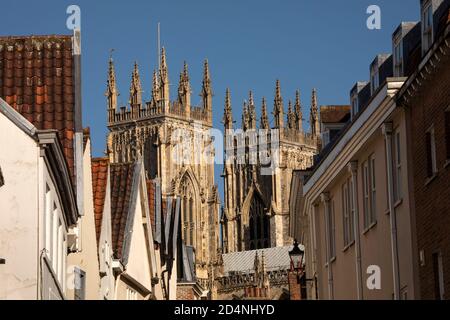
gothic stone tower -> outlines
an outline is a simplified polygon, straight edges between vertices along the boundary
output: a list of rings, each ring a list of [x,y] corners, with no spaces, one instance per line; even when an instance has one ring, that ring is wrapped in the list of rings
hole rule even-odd
[[[273,111],[274,125],[270,128],[267,110],[266,101],[263,97],[260,123],[258,129],[256,123],[256,113],[252,92],[243,107],[242,126],[239,130],[233,130],[233,123],[230,93],[228,89],[226,95],[224,116],[226,157],[224,171],[225,194],[223,213],[221,219],[223,239],[223,251],[228,252],[240,251],[287,245],[291,244],[288,234],[289,230],[289,200],[291,179],[293,170],[308,169],[313,163],[313,157],[317,152],[320,139],[317,99],[315,89],[312,96],[310,124],[311,133],[304,132],[302,122],[303,118],[300,101],[300,94],[297,90],[294,106],[289,100],[287,115],[285,116],[280,84],[277,80],[276,86]],[[269,157],[271,163],[266,162]]]
[[[134,162],[139,156],[143,158],[148,180],[156,179],[160,182],[163,202],[169,197],[181,197],[181,216],[180,233],[183,247],[178,251],[195,253],[193,257],[178,256],[178,282],[193,281],[188,270],[180,271],[185,265],[183,261],[193,261],[195,274],[194,278],[202,289],[207,292],[211,277],[210,272],[217,256],[219,199],[214,181],[214,152],[209,131],[212,126],[212,90],[208,62],[204,62],[203,81],[201,91],[201,106],[192,106],[191,101],[191,91],[187,63],[180,75],[176,101],[170,101],[169,76],[164,47],[161,53],[159,72],[153,72],[152,96],[150,101],[143,103],[141,83],[137,63],[134,67],[129,94],[129,105],[118,108],[117,100],[118,92],[116,85],[116,77],[112,57],[110,60],[106,94],[108,103],[108,154],[112,163]]]

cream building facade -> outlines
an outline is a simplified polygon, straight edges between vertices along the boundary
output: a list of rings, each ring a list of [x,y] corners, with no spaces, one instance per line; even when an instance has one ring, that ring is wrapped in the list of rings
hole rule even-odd
[[[70,175],[56,131],[52,130],[38,130],[20,114],[0,98],[0,127],[3,133],[0,138],[1,153],[0,160],[3,182],[0,189],[0,253],[4,263],[0,264],[0,299],[15,300],[43,300],[66,299],[68,287],[67,277],[68,253],[76,247],[74,230],[79,216],[74,191],[72,187]]]
[[[394,97],[403,84],[405,78],[387,78],[379,87],[375,87],[371,98],[368,103],[345,129],[337,141],[321,159],[310,174],[303,188],[304,200],[304,210],[301,217],[303,228],[303,239],[306,249],[306,266],[307,278],[318,278],[318,286],[308,282],[308,296],[323,299],[414,299],[417,295],[417,282],[414,276],[414,253],[412,231],[413,220],[411,216],[410,195],[408,180],[409,165],[406,155],[406,123],[404,110],[396,105]]]

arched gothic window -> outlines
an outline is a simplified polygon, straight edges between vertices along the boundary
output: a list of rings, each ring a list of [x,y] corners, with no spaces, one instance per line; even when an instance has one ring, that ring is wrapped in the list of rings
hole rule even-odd
[[[269,220],[264,210],[264,203],[259,195],[255,192],[251,201],[249,215],[250,215],[249,224],[249,233],[250,249],[256,249],[267,248],[269,245],[269,237],[270,233]]]
[[[183,228],[182,237],[183,240],[186,245],[195,247],[196,242],[195,240],[196,218],[195,209],[196,211],[195,198],[195,194],[193,186],[191,181],[189,178],[185,177],[182,181],[180,190],[181,194],[180,193],[182,203],[181,204],[182,230]]]

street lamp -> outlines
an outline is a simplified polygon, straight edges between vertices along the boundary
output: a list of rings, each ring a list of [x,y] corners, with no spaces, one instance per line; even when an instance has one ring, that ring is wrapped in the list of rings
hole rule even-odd
[[[291,269],[292,271],[296,271],[298,277],[303,271],[303,265],[304,251],[300,249],[299,245],[297,240],[294,240],[294,245],[293,250],[289,251],[289,255],[291,262]]]
[[[289,255],[291,262],[291,271],[295,271],[297,275],[297,283],[301,285],[301,280],[304,275],[304,269],[303,264],[304,254],[305,252],[301,249],[300,249],[298,241],[295,238],[294,242],[294,246],[293,248],[290,252],[289,250]],[[318,299],[317,284],[317,278],[315,275],[313,279],[309,279],[305,277],[303,279],[305,282],[312,281],[314,282],[314,284],[316,300]]]

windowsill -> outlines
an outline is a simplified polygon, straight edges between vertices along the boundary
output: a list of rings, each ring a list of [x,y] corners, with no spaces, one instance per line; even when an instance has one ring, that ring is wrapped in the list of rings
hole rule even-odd
[[[446,168],[450,166],[450,159],[447,159],[444,165],[444,168]]]
[[[350,243],[345,246],[342,250],[342,252],[346,252],[349,248],[353,246],[355,242],[355,240],[352,240]]]
[[[336,261],[336,256],[332,258],[331,257],[330,262],[331,264]],[[329,264],[328,261],[326,264],[325,262],[325,267],[327,268]]]
[[[401,198],[395,202],[394,205],[394,209],[395,209],[401,205],[403,201],[403,199]]]
[[[375,221],[373,222],[367,227],[363,230],[362,234],[364,235],[371,229],[376,226],[377,222],[378,221]]]
[[[45,263],[50,274],[53,279],[54,283],[57,288],[58,292],[59,293],[62,300],[65,300],[66,298],[63,290],[56,274],[53,269],[52,263],[47,255],[47,253],[44,253],[41,258],[44,262]],[[41,270],[41,272],[44,272],[44,270]]]
[[[434,175],[428,178],[427,179],[425,183],[425,186],[429,186],[427,185],[431,184],[431,182],[435,180],[438,174],[437,173],[437,172],[433,174]]]
[[[394,210],[402,204],[403,200],[401,197],[400,199],[395,202],[394,204],[394,208],[393,208]],[[385,211],[385,215],[389,215],[390,214],[390,210],[388,207]]]

